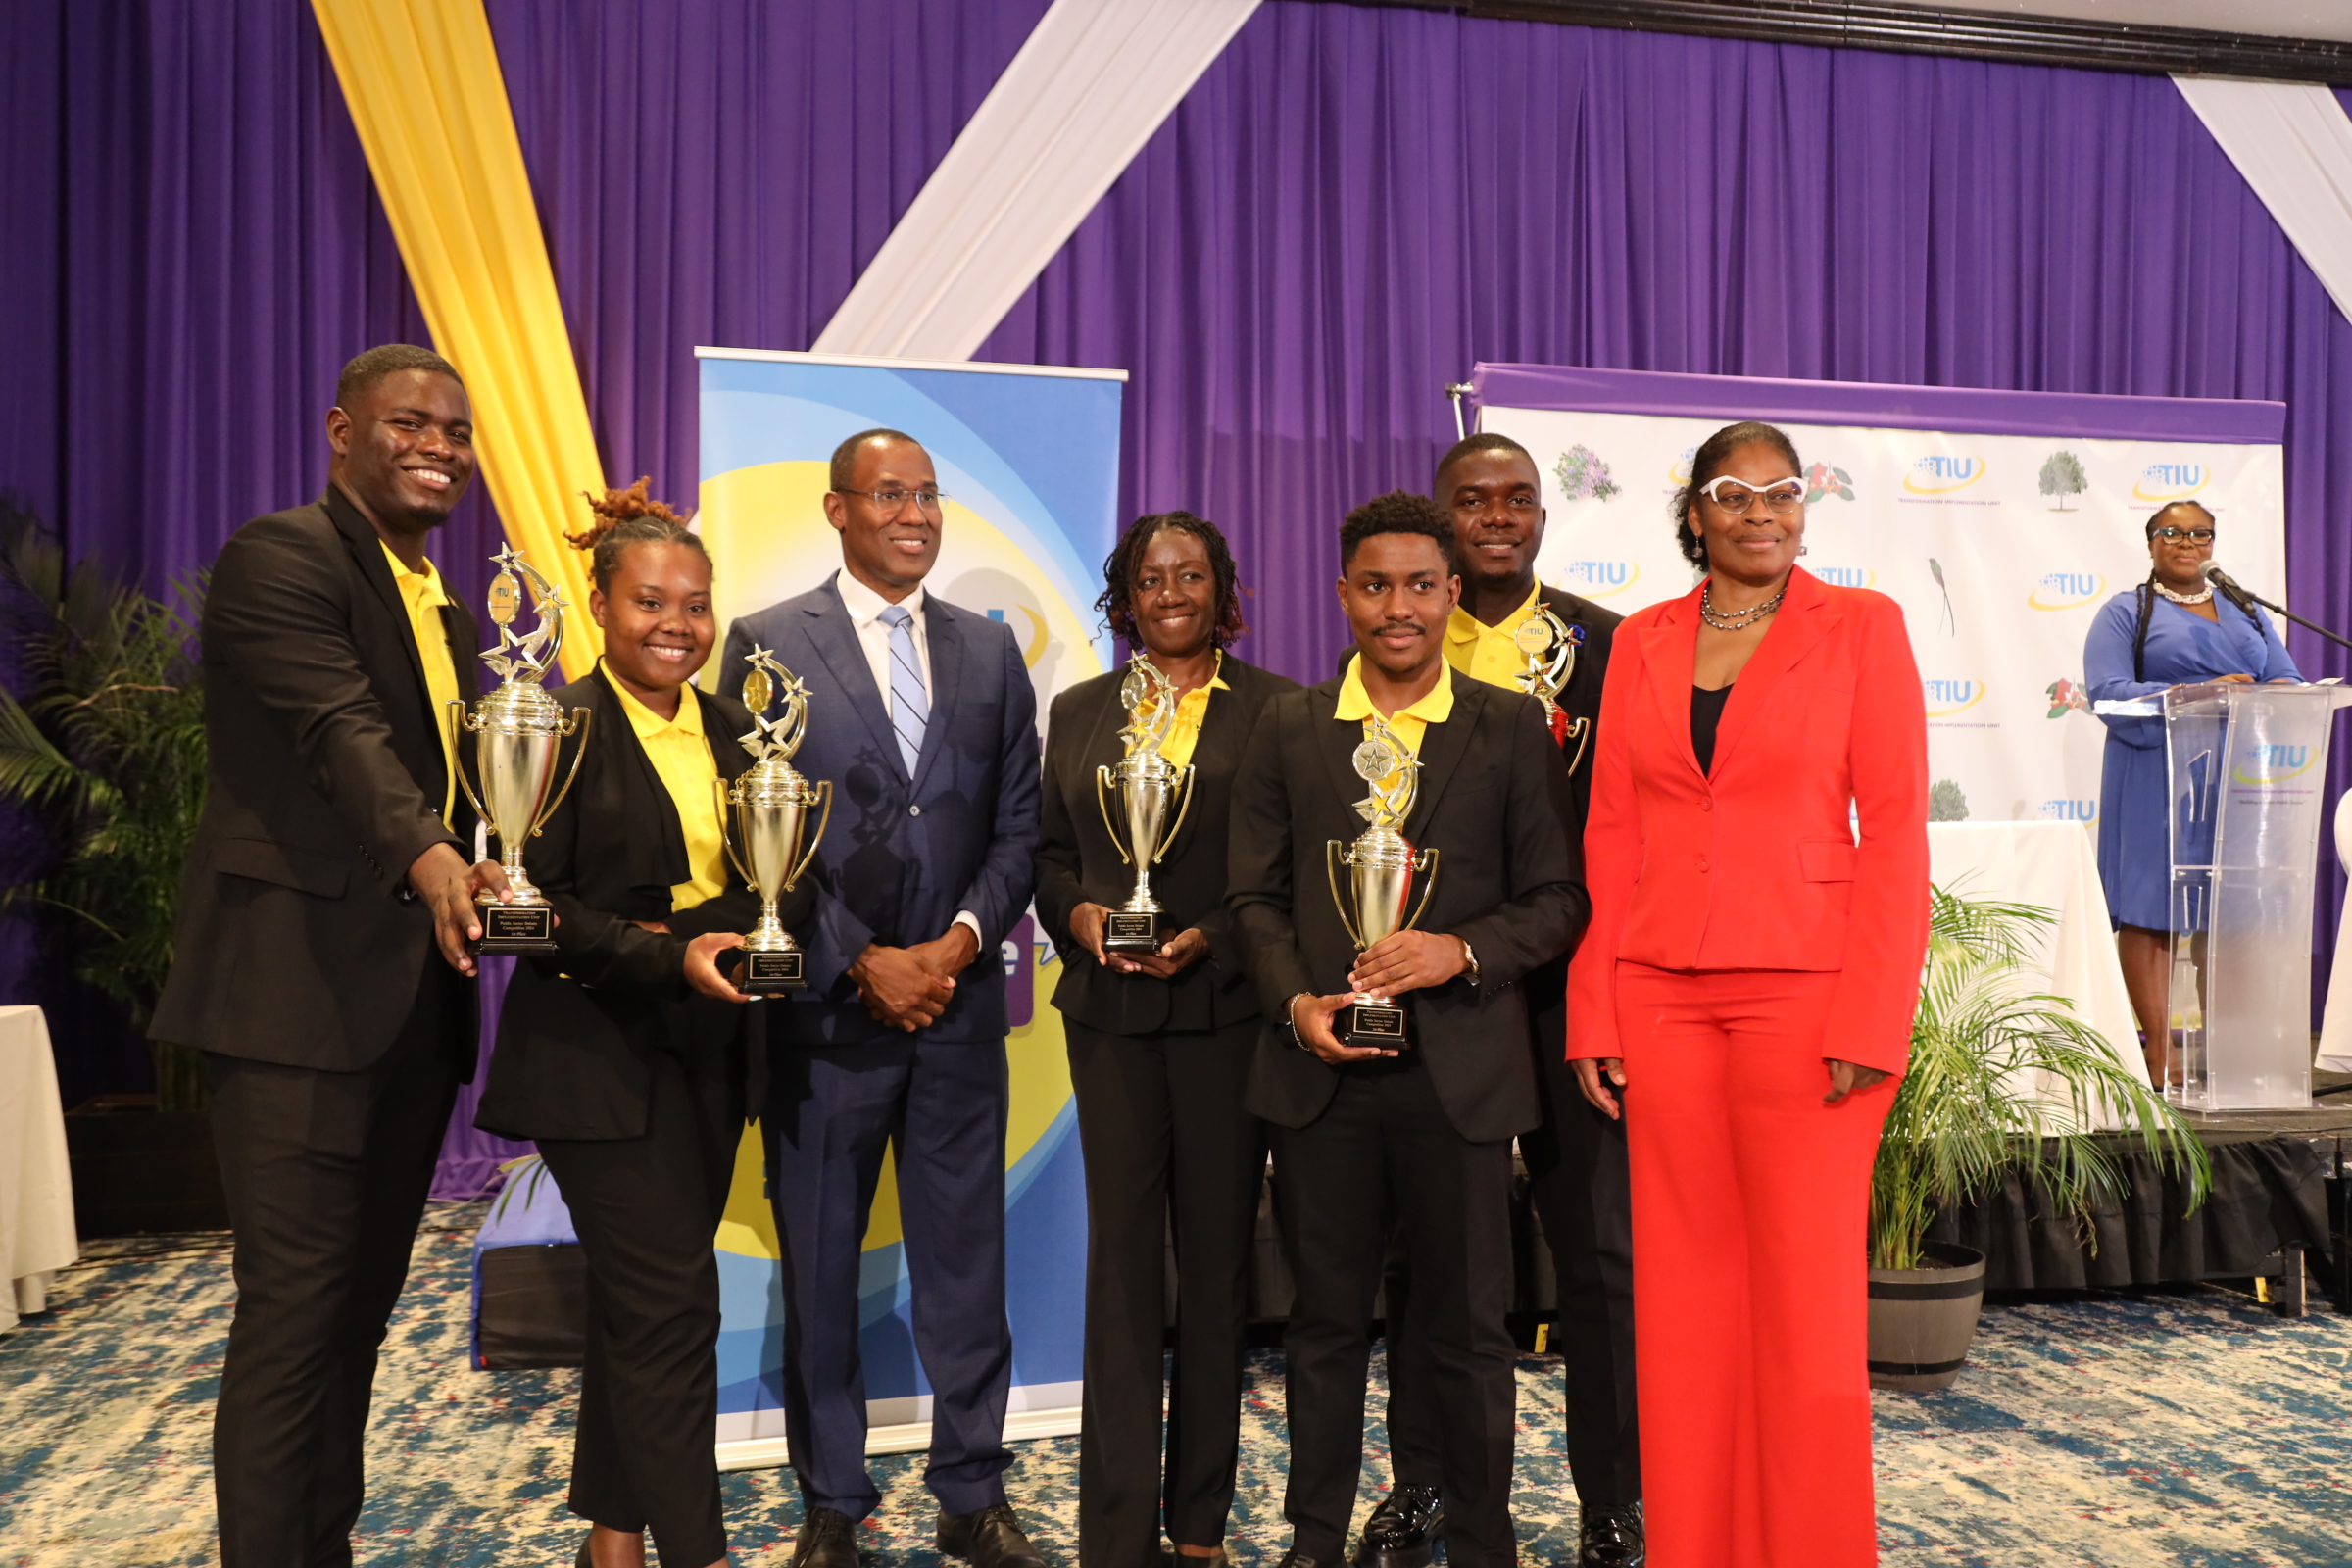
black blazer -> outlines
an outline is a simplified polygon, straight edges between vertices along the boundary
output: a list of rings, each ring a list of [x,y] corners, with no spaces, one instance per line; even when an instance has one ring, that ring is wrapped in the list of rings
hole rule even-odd
[[[1409,997],[1416,1039],[1442,1104],[1463,1138],[1490,1143],[1529,1130],[1540,1121],[1523,978],[1571,947],[1591,914],[1581,876],[1581,848],[1570,832],[1568,782],[1536,700],[1493,687],[1447,668],[1455,702],[1450,718],[1425,732],[1418,801],[1403,833],[1413,845],[1441,850],[1436,889],[1419,928],[1458,935],[1471,944],[1482,965],[1480,985],[1463,978]],[[1292,996],[1343,992],[1355,954],[1328,889],[1326,841],[1352,842],[1366,825],[1351,804],[1364,794],[1349,758],[1362,739],[1361,723],[1335,717],[1340,679],[1266,704],[1236,781],[1232,816],[1228,905],[1266,1015],[1248,1096],[1249,1109],[1280,1125],[1304,1128],[1326,1108],[1343,1072],[1295,1045],[1284,1012]]]
[[[223,546],[210,579],[199,630],[209,754],[206,804],[183,868],[172,967],[149,1030],[153,1038],[237,1057],[334,1071],[359,1071],[380,1058],[412,1011],[425,962],[440,963],[429,912],[405,883],[411,863],[435,843],[451,843],[469,860],[474,819],[461,790],[449,824],[440,815],[449,781],[441,742],[445,718],[429,697],[416,640],[377,533],[331,484],[318,502],[248,521]],[[476,624],[463,606],[441,612],[462,696],[478,690]],[[451,1014],[469,1064],[474,1028],[470,999]]]
[[[1197,926],[1209,943],[1209,955],[1171,981],[1108,971],[1070,937],[1070,913],[1083,901],[1118,908],[1133,890],[1135,870],[1122,862],[1096,797],[1097,766],[1117,763],[1123,752],[1118,732],[1128,718],[1119,697],[1124,667],[1075,685],[1055,698],[1051,710],[1045,758],[1036,906],[1045,930],[1061,955],[1063,971],[1052,1000],[1064,1015],[1103,1032],[1137,1036],[1167,1030],[1205,1031],[1257,1016],[1258,995],[1246,982],[1225,906],[1230,795],[1243,751],[1266,701],[1298,685],[1226,653],[1219,676],[1231,690],[1211,694],[1192,760],[1195,771],[1185,822],[1151,880],[1170,933]]]
[[[727,1051],[770,1004],[728,1004],[691,992],[682,978],[687,941],[710,931],[750,931],[760,906],[729,859],[725,891],[692,909],[672,913],[670,889],[690,874],[680,817],[601,665],[593,674],[553,694],[565,707],[589,710],[584,758],[573,789],[526,850],[526,866],[557,911],[557,956],[518,961],[507,992],[475,1125],[514,1138],[618,1139],[644,1135],[653,1054],[660,1050]],[[741,704],[691,689],[722,778],[740,777],[753,760],[736,739],[753,727]],[[810,906],[811,885],[806,876],[778,908],[787,927],[802,925]],[[668,922],[669,936],[640,929],[637,920]],[[747,1049],[746,1071],[760,1069],[765,1053]],[[567,770],[579,742],[565,744],[559,766]]]

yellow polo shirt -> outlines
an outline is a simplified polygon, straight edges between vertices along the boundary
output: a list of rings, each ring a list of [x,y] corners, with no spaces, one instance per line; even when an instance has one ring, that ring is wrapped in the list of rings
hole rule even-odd
[[[719,775],[705,728],[698,699],[691,685],[681,690],[677,717],[665,720],[647,707],[608,672],[607,679],[619,699],[633,730],[676,808],[684,838],[690,873],[688,881],[671,886],[673,911],[684,911],[716,897],[726,886],[725,849],[714,785]]]
[[[1196,749],[1211,693],[1231,689],[1221,678],[1222,654],[1220,650],[1210,681],[1203,686],[1184,693],[1178,700],[1173,726],[1159,749],[1164,760],[1180,768],[1190,762]]]
[[[422,573],[412,572],[388,545],[378,539],[407,612],[417,646],[432,709],[432,718],[441,743],[447,776],[442,813],[445,824],[453,814],[457,782],[454,750],[454,728],[448,705],[462,696],[440,608],[452,603],[432,563],[427,558]]]
[[[1446,657],[1450,665],[1473,678],[1497,687],[1519,690],[1517,678],[1526,668],[1526,658],[1513,641],[1517,629],[1536,612],[1543,587],[1539,581],[1521,606],[1497,625],[1488,626],[1458,605],[1451,612],[1446,634]]]
[[[1422,749],[1427,724],[1448,720],[1453,704],[1449,672],[1446,672],[1423,698],[1386,717],[1389,728],[1417,756]],[[1344,720],[1369,720],[1377,711],[1359,676],[1361,654],[1350,656],[1337,700],[1335,716]],[[1395,777],[1394,773],[1380,782],[1387,786]],[[1368,724],[1365,737],[1371,738]]]

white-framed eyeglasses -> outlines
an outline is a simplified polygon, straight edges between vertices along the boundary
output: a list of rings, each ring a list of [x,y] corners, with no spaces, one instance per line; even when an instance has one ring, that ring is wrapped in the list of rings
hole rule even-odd
[[[1724,473],[1715,477],[1698,489],[1722,511],[1735,515],[1745,514],[1759,499],[1767,513],[1777,515],[1790,515],[1802,508],[1805,498],[1804,480],[1794,476],[1758,486]]]

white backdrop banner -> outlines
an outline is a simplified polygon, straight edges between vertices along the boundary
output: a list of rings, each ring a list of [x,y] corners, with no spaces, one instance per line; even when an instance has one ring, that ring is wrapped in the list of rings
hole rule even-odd
[[[1828,582],[1886,592],[1903,607],[1926,690],[1935,818],[2096,820],[2104,732],[2082,689],[2084,640],[2100,605],[2147,576],[2144,521],[2169,500],[2196,499],[2217,516],[2217,559],[2255,592],[2285,600],[2281,404],[2062,395],[1480,365],[1473,378],[1480,428],[1508,434],[1532,451],[1544,475],[1550,521],[1537,570],[1544,580],[1624,612],[1687,593],[1696,579],[1679,551],[1669,506],[1698,444],[1723,423],[1756,417],[1781,426],[1796,444],[1808,486],[1805,566]]]

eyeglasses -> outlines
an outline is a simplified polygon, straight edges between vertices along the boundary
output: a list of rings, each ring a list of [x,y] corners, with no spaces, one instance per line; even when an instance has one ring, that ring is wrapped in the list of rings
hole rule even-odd
[[[2187,528],[2166,525],[2153,530],[2151,537],[2171,542],[2184,539],[2193,544],[2210,544],[2216,536],[2216,529],[2209,527]]]
[[[1766,512],[1776,515],[1789,515],[1802,509],[1806,488],[1800,477],[1774,481],[1764,486],[1753,485],[1729,475],[1717,475],[1698,490],[1723,511],[1734,515],[1743,515],[1759,498]],[[1726,487],[1738,487],[1726,494]]]
[[[885,514],[895,514],[902,511],[910,499],[924,514],[938,515],[945,493],[935,489],[911,491],[897,489],[866,491],[844,488],[837,493],[864,496],[873,501]]]

